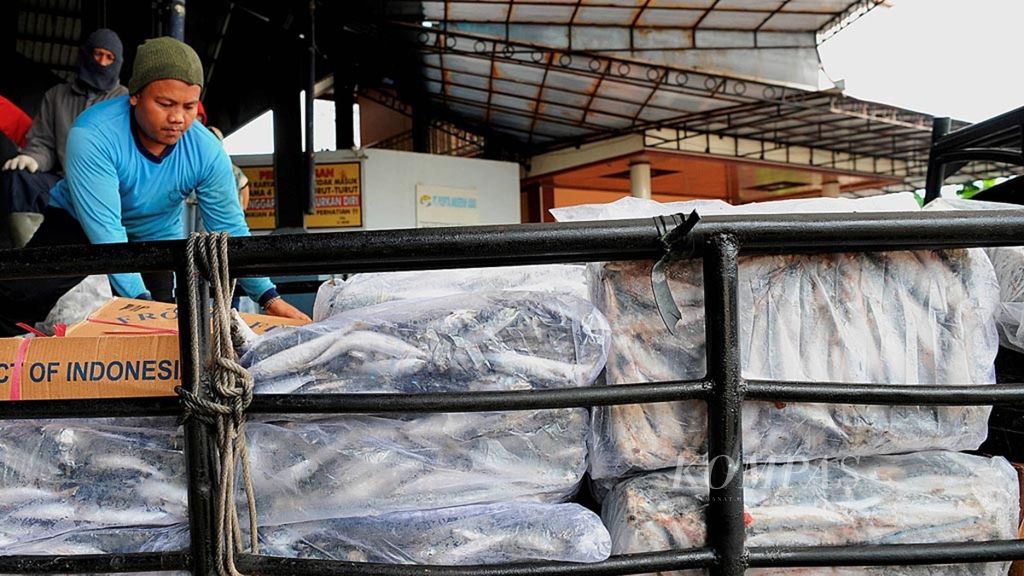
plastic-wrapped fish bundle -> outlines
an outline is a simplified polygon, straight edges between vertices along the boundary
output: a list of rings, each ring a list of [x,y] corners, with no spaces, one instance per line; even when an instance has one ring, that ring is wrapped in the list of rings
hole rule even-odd
[[[507,291],[392,302],[355,310],[304,326],[274,330],[256,341],[240,360],[253,373],[257,393],[399,392],[422,392],[559,388],[591,385],[603,367],[607,356],[609,328],[604,316],[588,301],[559,294]]]
[[[993,361],[998,344],[991,316],[998,303],[998,287],[990,263],[979,251],[958,251],[751,257],[741,258],[738,299],[744,377],[782,380],[924,384],[982,384],[994,381]],[[751,461],[894,453],[918,450],[975,448],[985,439],[988,408],[931,407],[835,406],[807,404],[747,403],[744,412],[746,458]],[[682,317],[670,334],[658,313],[651,286],[651,262],[614,262],[590,266],[592,299],[609,319],[613,333],[607,369],[608,384],[703,378],[705,371],[705,337],[702,262],[680,261],[668,267],[669,285]],[[592,474],[595,478],[615,478],[631,472],[705,461],[706,407],[702,401],[609,407],[595,409],[591,442]],[[704,202],[663,205],[647,201],[626,211],[616,205],[560,209],[559,219],[630,217],[700,210],[703,214],[737,213],[919,211],[910,194],[860,200],[820,199],[725,207]]]
[[[992,247],[983,249],[993,264],[1000,289],[1000,304],[996,314],[996,323],[999,330],[1001,343],[1005,347],[1024,353],[1024,247]],[[924,210],[1023,210],[1019,205],[983,201],[940,198],[929,203]]]
[[[956,251],[751,257],[741,259],[738,297],[741,353],[744,376],[752,379],[919,384],[981,384],[994,382],[993,361],[999,345],[992,318],[998,299],[998,288],[990,263],[979,251]],[[989,407],[905,406],[865,406],[748,402],[744,409],[744,450],[749,461],[879,454],[935,449],[974,449],[985,439]],[[662,323],[650,288],[650,263],[609,263],[598,270],[595,299],[614,328],[606,375],[608,384],[700,378],[705,374],[705,335],[701,263],[681,262],[669,269],[669,283],[682,316],[672,336]],[[631,471],[660,469],[682,463],[703,462],[706,448],[706,406],[701,401],[595,408],[592,439],[592,473],[595,478],[618,477]]]
[[[172,418],[77,421],[0,421],[0,551],[68,533],[143,526],[158,527],[187,522],[187,493],[181,435]]]
[[[508,290],[546,292],[565,294],[587,299],[587,289],[584,265],[531,265],[523,266],[357,274],[345,280],[329,280],[321,285],[315,301],[313,319],[318,321],[343,312],[396,300],[421,299],[464,293],[473,293]]]
[[[355,416],[303,422],[251,423],[247,426],[259,523],[265,525],[516,500],[550,502],[562,502],[574,494],[586,468],[586,435],[588,416],[585,409],[469,414],[438,414],[402,417]]]
[[[280,423],[251,423],[248,428],[261,525],[514,500],[562,501],[573,494],[586,467],[586,435],[590,418],[586,408],[518,412],[337,417]],[[608,325],[591,303],[565,295],[508,291],[386,303],[338,315],[303,327],[279,329],[258,340],[242,359],[256,378],[256,393],[373,392],[430,392],[559,388],[590,385],[603,367],[607,353]]]
[[[260,529],[262,553],[279,556],[399,564],[448,565],[473,565],[545,560],[583,563],[598,562],[608,558],[611,547],[610,535],[597,515],[577,504],[540,504],[519,502],[449,508],[273,526]]]
[[[183,523],[168,526],[124,527],[94,530],[76,530],[48,538],[8,547],[0,548],[0,554],[9,555],[75,555],[98,554],[122,554],[138,552],[164,552],[186,550],[189,546],[189,526]],[[191,572],[183,571],[174,571],[134,573],[138,576],[188,576]]]
[[[797,462],[783,465],[766,464],[748,468],[744,475],[747,545],[751,547],[926,543],[1016,538],[1020,499],[1016,473],[1006,460],[939,451],[901,455]],[[706,543],[705,512],[708,500],[707,467],[692,467],[645,474],[619,483],[605,499],[602,516],[612,535],[612,554],[648,552],[699,547]],[[865,568],[753,569],[747,572],[753,575],[797,574],[867,576],[1005,576],[1009,563]],[[699,574],[695,570],[675,574]]]

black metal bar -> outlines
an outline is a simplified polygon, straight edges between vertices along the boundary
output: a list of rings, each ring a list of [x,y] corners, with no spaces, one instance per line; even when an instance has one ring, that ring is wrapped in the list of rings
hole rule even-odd
[[[231,238],[230,243],[232,275],[240,276],[274,274],[334,273],[597,261],[659,258],[663,250],[653,218],[613,221],[417,229]],[[1024,245],[1024,216],[1017,210],[1002,211],[827,214],[802,214],[704,217],[689,235],[694,255],[699,257],[708,238],[721,234],[733,234],[743,245],[744,254],[817,253]],[[173,255],[181,240],[111,245],[68,246],[0,251],[0,277],[12,279],[114,272],[166,270],[174,266]]]
[[[1006,561],[1024,558],[1024,540],[1001,540],[995,541],[918,544],[837,546],[821,547],[749,548],[750,567],[767,567],[868,566],[949,564]]]
[[[341,414],[504,411],[548,409],[707,399],[711,396],[713,385],[707,380],[693,380],[586,388],[516,391],[447,393],[443,396],[430,394],[395,394],[369,393],[289,395],[285,394],[256,395],[248,412],[259,414]],[[752,380],[745,385],[745,400],[890,405],[993,405],[1024,404],[1024,384],[940,386],[810,382],[787,382]],[[36,400],[0,403],[0,419],[71,418],[180,415],[181,408],[176,398],[125,398],[121,399],[69,400]]]
[[[241,554],[235,556],[237,568],[245,574],[288,574],[292,576],[326,576],[340,574],[348,576],[427,576],[435,574],[449,576],[608,576],[662,572],[677,570],[714,567],[716,560],[714,552],[708,548],[615,556],[602,562],[573,564],[549,562],[538,562],[500,565],[452,566],[393,565],[360,563],[331,560],[315,560]]]
[[[184,448],[188,486],[188,506],[191,549],[194,565],[193,575],[211,576],[217,573],[217,565],[214,559],[213,491],[212,486],[213,468],[211,458],[214,443],[197,419],[193,418],[184,422],[185,436]],[[199,310],[194,311],[189,289],[201,280],[189,274],[183,251],[181,251],[182,259],[176,271],[177,280],[176,297],[178,306],[179,346],[181,373],[181,387],[200,395],[204,395],[201,384],[192,379],[193,365],[191,350],[196,338],[201,351],[205,344],[204,329],[195,334],[191,331],[190,318],[195,311],[199,317],[199,326],[210,326],[206,306],[200,306]],[[208,301],[204,297],[201,302]]]
[[[714,384],[715,392],[708,402],[708,447],[710,491],[706,518],[708,541],[718,558],[718,566],[711,568],[710,576],[743,576],[746,566],[743,478],[742,417],[743,392],[737,302],[739,244],[731,235],[721,235],[710,238],[703,264],[708,375]]]
[[[978,123],[972,124],[951,132],[948,118],[935,118],[935,125],[944,120],[945,128],[934,140],[932,151],[940,154],[952,150],[961,149],[976,144],[1002,132],[1009,132],[1020,128],[1024,123],[1024,106]],[[935,131],[933,123],[933,135]]]
[[[315,129],[314,104],[316,78],[315,9],[316,4],[315,0],[309,0],[308,7],[309,21],[307,53],[308,65],[307,81],[304,98],[305,118],[305,151],[307,175],[306,199],[305,214],[314,214],[316,209],[315,203],[316,197],[316,166],[314,136]]]
[[[937,143],[948,134],[951,126],[951,122],[950,118],[933,118],[932,145],[929,155],[926,178],[925,195],[925,204],[939,197],[942,184],[945,179],[945,167],[938,157]]]
[[[181,408],[177,398],[111,398],[105,399],[54,400],[28,400],[9,402],[0,402],[0,420],[69,418],[130,417],[153,416],[172,416],[181,414]]]
[[[330,273],[485,266],[658,258],[662,251],[652,219],[618,221],[474,227],[457,229],[417,229],[232,239],[232,273],[241,276],[271,273]],[[694,254],[700,256],[707,239],[719,234],[733,234],[743,245],[745,254],[816,253],[1020,245],[1024,244],[1024,217],[1014,210],[964,213],[791,214],[751,218],[747,216],[720,216],[704,218],[689,235]]]
[[[43,574],[66,573],[121,573],[178,570],[189,570],[192,565],[192,558],[188,552],[178,551],[176,552],[155,552],[120,554],[101,554],[46,556],[22,555],[0,556],[0,574]]]
[[[712,388],[711,382],[698,380],[585,388],[519,391],[449,393],[442,394],[382,394],[378,393],[279,395],[256,395],[248,411],[252,413],[295,414],[330,413],[344,414],[363,413],[450,412],[482,412],[549,409],[657,402],[710,398]]]
[[[746,399],[753,400],[795,402],[823,402],[840,404],[913,405],[953,405],[966,406],[971,405],[1024,404],[1024,384],[1014,384],[959,386],[930,385],[918,386],[845,383],[805,382],[779,382],[751,380],[746,383]]]
[[[943,164],[957,162],[982,161],[1001,162],[1011,164],[1020,165],[1024,164],[1024,156],[1020,151],[1016,151],[1004,149],[980,149],[971,148],[960,150],[947,152],[937,155],[938,161]]]

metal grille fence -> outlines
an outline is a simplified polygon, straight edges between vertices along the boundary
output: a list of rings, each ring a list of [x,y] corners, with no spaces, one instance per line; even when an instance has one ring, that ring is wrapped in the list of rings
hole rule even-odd
[[[739,576],[752,567],[870,566],[985,562],[1024,559],[1024,540],[924,544],[749,548],[745,546],[742,471],[742,404],[744,400],[893,405],[963,405],[1024,404],[1024,386],[1018,384],[923,386],[745,380],[742,376],[737,316],[738,255],[849,252],[1024,245],[1024,216],[1014,210],[964,213],[726,216],[702,219],[685,237],[682,257],[703,258],[708,369],[705,379],[578,389],[437,394],[258,395],[248,411],[268,414],[442,412],[504,411],[694,400],[707,401],[711,498],[707,511],[708,544],[703,548],[616,556],[594,565],[536,562],[510,565],[455,567],[386,565],[236,554],[236,563],[243,573],[310,575],[333,574],[409,576],[426,574],[448,576],[614,575],[705,568],[714,576]],[[684,221],[679,217],[604,222],[386,231],[231,239],[229,247],[232,275],[336,273],[643,259],[652,260],[664,256],[663,234]],[[197,422],[187,421],[185,451],[188,472],[191,549],[181,552],[69,556],[0,556],[0,573],[76,573],[186,570],[205,575],[214,573],[211,480],[214,445]],[[0,278],[35,278],[132,271],[175,270],[179,279],[178,296],[183,386],[193,391],[189,351],[194,338],[205,347],[205,335],[190,332],[188,286],[201,280],[187,276],[184,241],[7,251],[0,255]],[[182,414],[177,398],[0,402],[0,419],[109,417]]]

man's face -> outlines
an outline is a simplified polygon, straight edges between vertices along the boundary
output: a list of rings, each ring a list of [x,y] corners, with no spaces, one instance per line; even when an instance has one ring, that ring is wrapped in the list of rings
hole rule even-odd
[[[105,67],[109,66],[114,63],[116,58],[113,52],[103,48],[94,48],[92,51],[92,56],[94,60],[102,66]]]
[[[138,93],[130,97],[130,102],[135,108],[135,118],[141,130],[141,136],[148,149],[150,144],[168,146],[176,144],[191,125],[196,118],[201,90],[199,86],[172,79],[165,79],[149,83]]]

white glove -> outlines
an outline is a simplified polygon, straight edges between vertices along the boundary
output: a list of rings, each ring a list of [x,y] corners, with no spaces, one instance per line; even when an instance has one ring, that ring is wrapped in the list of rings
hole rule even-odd
[[[12,170],[26,170],[31,173],[35,173],[38,169],[38,162],[29,155],[21,154],[5,162],[1,170],[7,171]]]

